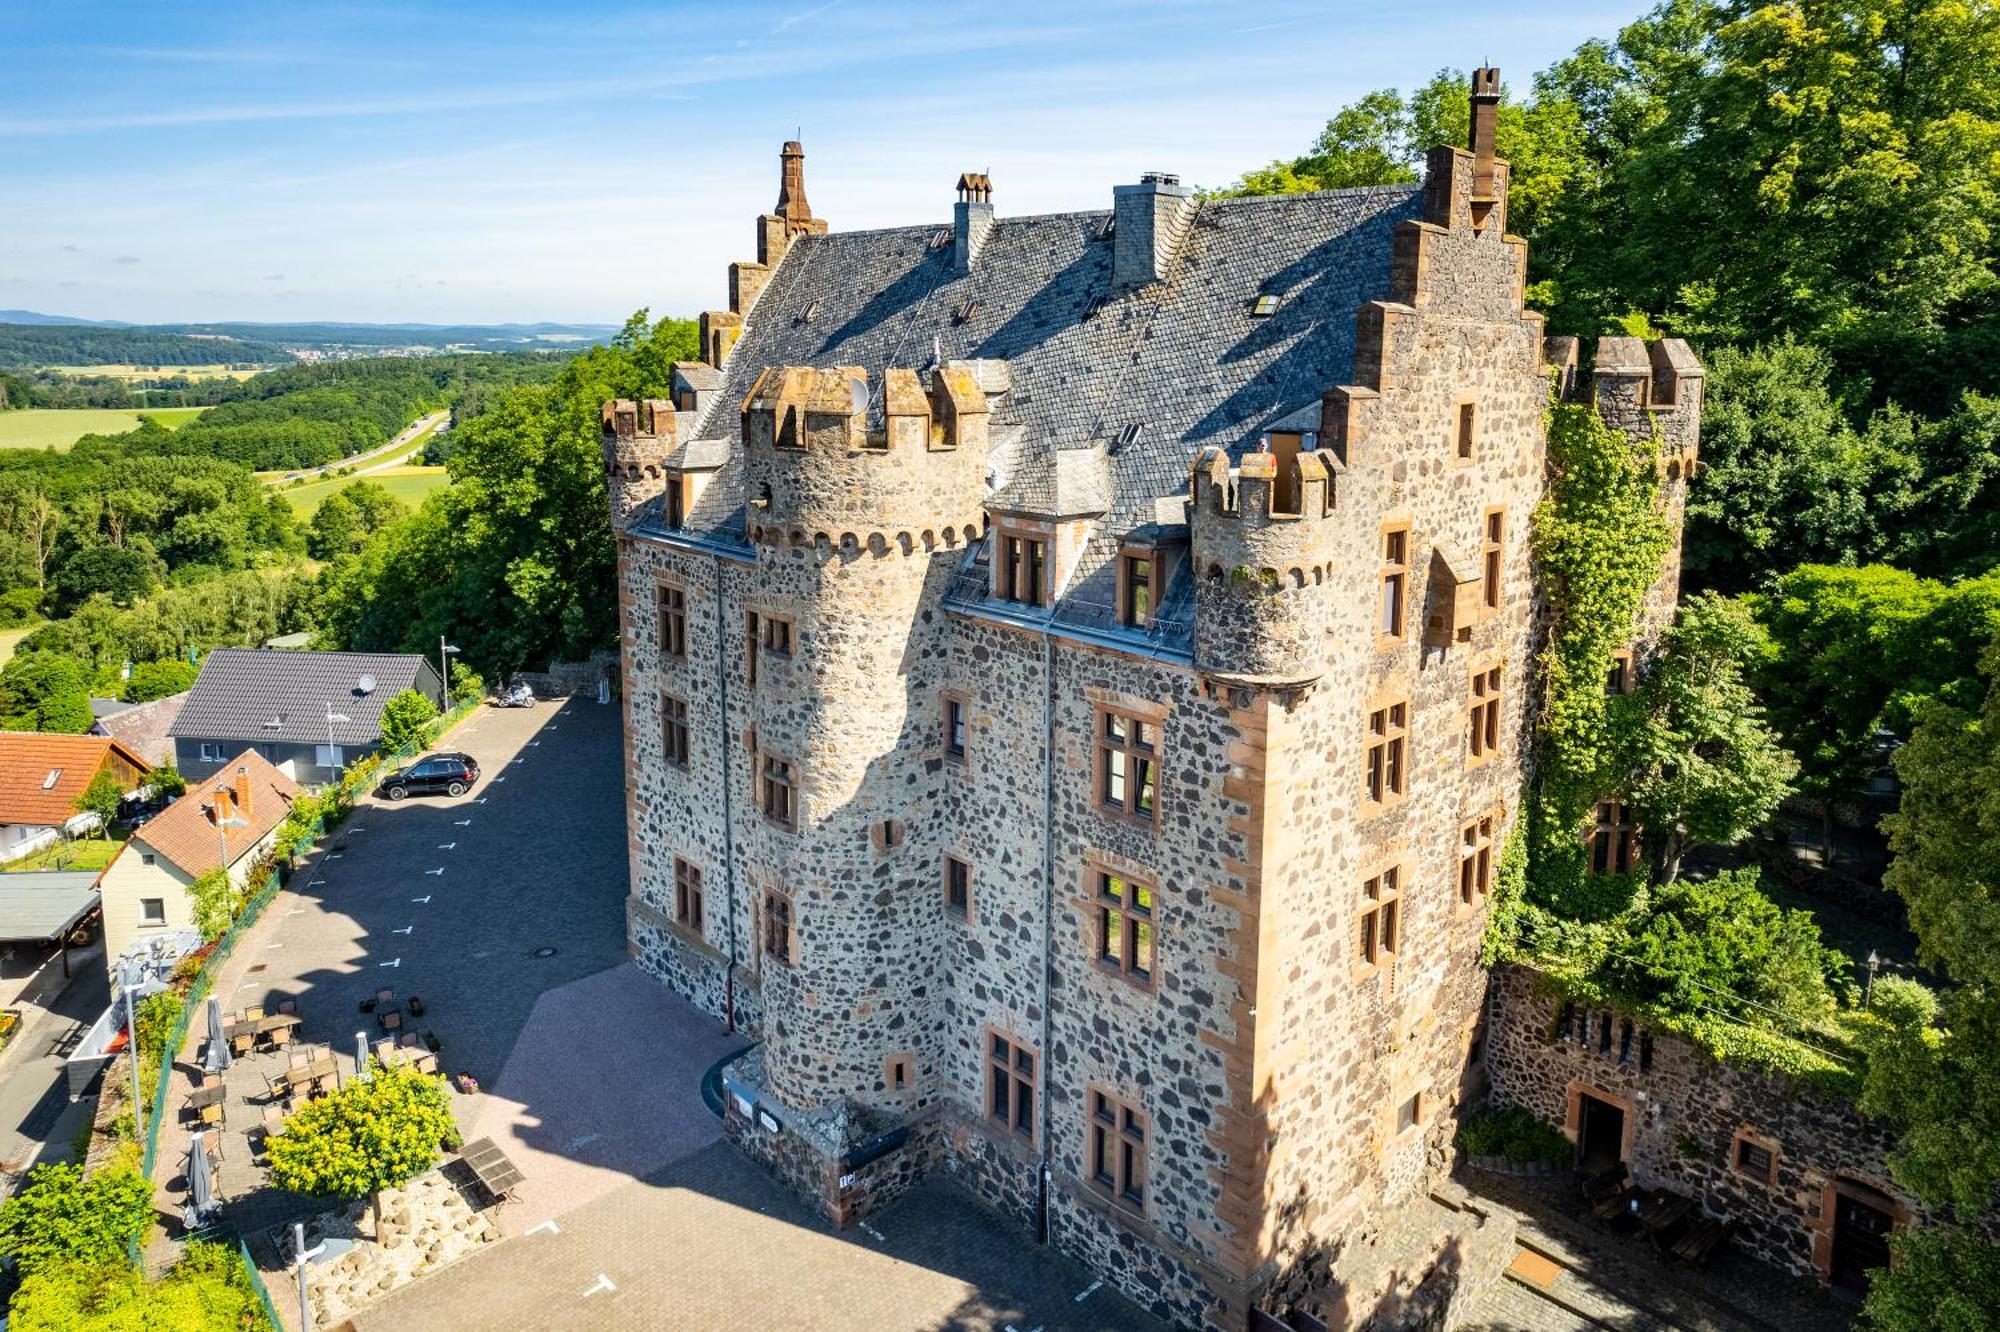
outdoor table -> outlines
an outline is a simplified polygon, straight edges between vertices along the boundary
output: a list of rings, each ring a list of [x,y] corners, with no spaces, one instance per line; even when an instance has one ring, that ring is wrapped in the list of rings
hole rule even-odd
[[[321,1079],[335,1076],[337,1065],[331,1054],[322,1056],[301,1067],[288,1069],[279,1075],[287,1087],[295,1091],[305,1085]]]
[[[1695,1207],[1693,1201],[1687,1197],[1666,1191],[1642,1194],[1634,1214],[1639,1226],[1650,1235],[1657,1236],[1669,1231],[1686,1219]]]
[[[465,1146],[461,1152],[461,1158],[473,1172],[481,1185],[499,1202],[509,1199],[512,1193],[524,1180],[524,1175],[491,1138],[482,1138]]]
[[[218,1080],[192,1090],[187,1095],[186,1108],[197,1111],[206,1107],[221,1104],[225,1098],[227,1088],[224,1083]]]

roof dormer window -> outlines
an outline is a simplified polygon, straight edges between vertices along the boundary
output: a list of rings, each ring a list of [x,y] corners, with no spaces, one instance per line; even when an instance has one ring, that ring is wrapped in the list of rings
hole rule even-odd
[[[1249,314],[1254,318],[1269,317],[1275,313],[1281,300],[1277,294],[1263,293],[1255,297]]]

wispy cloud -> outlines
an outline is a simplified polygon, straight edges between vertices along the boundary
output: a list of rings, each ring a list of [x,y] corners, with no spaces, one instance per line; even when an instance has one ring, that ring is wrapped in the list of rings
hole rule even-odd
[[[804,22],[837,8],[844,0],[827,0],[826,3],[793,14],[783,18],[772,30],[774,35],[784,33]]]

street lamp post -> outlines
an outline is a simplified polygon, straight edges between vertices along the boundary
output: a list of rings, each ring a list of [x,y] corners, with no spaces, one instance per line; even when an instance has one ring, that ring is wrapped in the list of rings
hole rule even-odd
[[[455,645],[448,644],[445,636],[440,635],[440,676],[441,686],[440,713],[448,712],[450,708],[450,693],[448,663],[448,657],[460,654],[460,649]]]
[[[1878,950],[1872,949],[1867,959],[1867,976],[1864,994],[1864,1012],[1872,1008],[1872,992],[1878,970],[1881,964]]]

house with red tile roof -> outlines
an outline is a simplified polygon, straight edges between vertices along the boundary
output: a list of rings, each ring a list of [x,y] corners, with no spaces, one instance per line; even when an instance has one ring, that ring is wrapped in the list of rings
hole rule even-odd
[[[95,828],[95,816],[79,814],[74,804],[100,772],[110,772],[119,782],[121,794],[130,795],[142,787],[150,765],[124,744],[109,737],[26,732],[0,732],[0,863],[18,859],[55,842],[65,831],[78,832]]]

